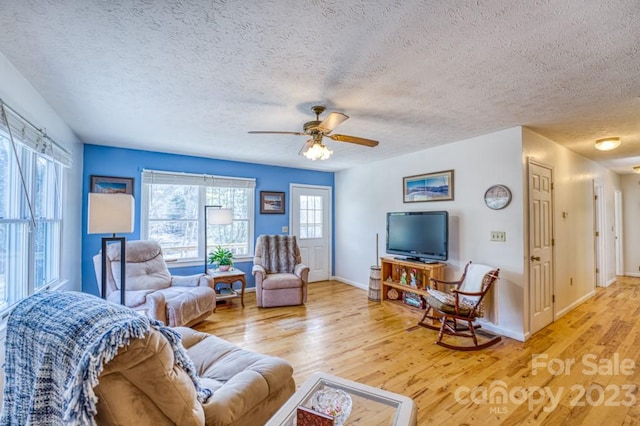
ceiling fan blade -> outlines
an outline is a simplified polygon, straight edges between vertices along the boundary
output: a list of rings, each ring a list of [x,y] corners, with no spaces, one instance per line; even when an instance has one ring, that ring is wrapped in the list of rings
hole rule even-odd
[[[329,133],[337,126],[349,118],[350,117],[342,113],[336,112],[331,112],[318,126],[319,130],[324,133]]]
[[[300,132],[296,132],[276,131],[248,131],[248,133],[253,134],[281,134],[300,135],[305,135],[305,133]]]
[[[345,135],[335,134],[333,135],[327,135],[326,137],[336,141],[353,143],[370,147],[376,147],[379,143],[378,141],[369,139]]]
[[[305,143],[301,148],[298,154],[299,155],[304,155],[306,151],[307,151],[312,147],[313,143],[313,139],[310,139],[305,142]]]

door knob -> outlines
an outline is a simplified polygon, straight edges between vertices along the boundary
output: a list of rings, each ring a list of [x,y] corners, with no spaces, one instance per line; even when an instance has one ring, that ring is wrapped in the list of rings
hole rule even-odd
[[[536,256],[531,256],[531,261],[540,261],[540,257]]]

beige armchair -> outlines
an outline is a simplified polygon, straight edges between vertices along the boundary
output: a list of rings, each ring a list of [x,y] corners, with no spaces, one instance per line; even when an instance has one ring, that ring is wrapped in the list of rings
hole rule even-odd
[[[207,318],[215,310],[216,300],[213,278],[204,274],[185,276],[172,276],[169,271],[162,255],[161,245],[154,241],[128,241],[126,247],[125,305],[139,311],[144,311],[147,316],[158,320],[171,327],[193,325]],[[106,263],[107,272],[106,299],[115,303],[120,303],[120,244],[109,245],[107,250]],[[102,256],[99,254],[94,257],[94,266],[98,282],[101,283],[101,266]]]
[[[257,240],[255,250],[254,264],[252,272],[255,277],[256,289],[256,301],[258,307],[270,307],[300,305],[306,303],[309,266],[302,264],[301,254],[295,236],[273,235],[260,235]]]

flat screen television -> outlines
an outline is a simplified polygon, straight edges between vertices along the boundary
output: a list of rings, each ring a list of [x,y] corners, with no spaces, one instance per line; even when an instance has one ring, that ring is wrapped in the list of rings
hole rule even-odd
[[[448,211],[426,211],[424,212],[387,212],[386,247],[386,253],[403,256],[410,260],[422,261],[428,263],[434,263],[438,261],[444,261],[448,259]]]

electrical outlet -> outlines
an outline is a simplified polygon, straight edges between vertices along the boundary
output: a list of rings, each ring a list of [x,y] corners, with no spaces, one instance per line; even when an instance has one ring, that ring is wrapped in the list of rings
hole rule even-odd
[[[282,233],[288,233],[288,226],[282,226]]]
[[[506,241],[506,232],[500,231],[491,231],[491,241],[504,242]]]

